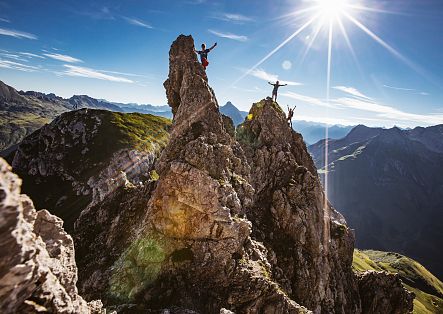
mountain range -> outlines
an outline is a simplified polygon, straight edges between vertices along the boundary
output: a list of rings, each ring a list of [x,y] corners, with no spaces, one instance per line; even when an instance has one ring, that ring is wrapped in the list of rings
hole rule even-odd
[[[172,114],[168,106],[139,105],[135,104],[125,104],[109,102],[105,100],[100,100],[84,95],[75,95],[67,100],[52,93],[48,94],[32,91],[18,91],[11,87],[0,81],[0,152],[9,148],[20,142],[23,138],[51,121],[62,113],[75,109],[89,108],[92,109],[102,109],[117,112],[136,112],[148,114],[154,114],[166,117],[171,118]],[[3,157],[11,150],[2,153]]]
[[[75,95],[67,100],[52,93],[48,94],[32,91],[18,91],[11,87],[0,81],[0,152],[1,152],[20,142],[26,135],[30,134],[62,113],[70,110],[86,108],[107,110],[118,112],[152,114],[172,119],[172,112],[169,106],[165,105],[136,104],[132,103],[127,104],[112,102],[102,99],[97,99],[84,95]],[[319,140],[324,138],[326,125],[317,123],[296,120],[294,123],[294,129],[303,135],[305,142],[309,144],[315,143]],[[248,113],[240,110],[229,101],[225,105],[220,107],[220,112],[233,120],[234,126],[241,124],[245,119]],[[348,126],[344,126],[335,125],[328,126],[330,138],[341,138],[352,128]],[[0,154],[5,156],[11,149]]]
[[[439,277],[443,278],[443,253],[441,246],[443,231],[440,227],[443,215],[443,125],[424,128],[420,127],[411,130],[372,128],[359,125],[341,140],[328,140],[328,196],[332,204],[341,210],[352,228],[356,230],[356,246],[363,249],[374,249],[398,252],[410,256],[423,264]],[[325,176],[324,157],[325,141],[323,140],[309,147],[323,180]]]

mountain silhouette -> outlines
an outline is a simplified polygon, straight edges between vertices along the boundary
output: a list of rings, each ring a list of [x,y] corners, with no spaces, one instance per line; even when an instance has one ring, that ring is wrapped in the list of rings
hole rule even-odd
[[[442,133],[443,125],[424,128],[416,128],[412,130],[370,128],[363,126],[357,126],[343,139],[329,141],[329,151],[328,196],[334,206],[341,209],[350,224],[356,231],[356,246],[363,249],[377,249],[387,251],[395,251],[410,256],[423,264],[439,277],[443,278],[443,253],[441,249],[442,229],[438,227],[443,217],[442,207],[443,203],[443,179],[441,175],[443,167]],[[325,140],[308,147],[320,172],[324,171],[324,152]]]

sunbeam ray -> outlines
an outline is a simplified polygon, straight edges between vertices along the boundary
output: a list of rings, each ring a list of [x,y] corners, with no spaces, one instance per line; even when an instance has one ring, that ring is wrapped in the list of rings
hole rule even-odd
[[[306,57],[313,45],[320,32],[321,28],[323,27],[322,23],[319,23],[316,28],[313,35],[311,40],[310,40],[308,45],[303,53],[302,57],[300,62],[303,63]]]
[[[343,23],[341,19],[338,19],[338,24],[344,38],[349,50],[350,50],[353,60],[361,76],[362,75],[363,77],[363,72],[361,66],[359,62],[356,54],[349,37],[345,27],[344,27]]]
[[[299,34],[316,20],[319,16],[319,14],[317,14],[302,26],[299,29],[286,39],[274,49],[263,58],[235,81],[231,84],[231,87],[234,86],[240,81],[247,76],[258,67],[267,60],[278,51],[294,38],[299,35]]]
[[[330,238],[330,209],[328,206],[328,173],[329,169],[328,164],[328,148],[329,128],[326,123],[325,130],[325,139],[324,154],[325,154],[324,181],[324,238],[326,242]],[[330,103],[331,68],[332,62],[332,50],[333,28],[333,23],[331,19],[329,22],[328,47],[327,75],[326,94],[326,99],[328,106]],[[326,116],[329,116],[328,107],[326,107]]]
[[[313,11],[318,10],[318,6],[312,6],[314,7],[310,7],[303,9],[298,10],[284,15],[278,17],[273,20],[281,20],[289,18],[298,18],[302,16],[306,13],[312,12]]]
[[[405,13],[399,12],[381,9],[376,8],[372,8],[361,5],[355,4],[348,4],[347,7],[353,9],[357,10],[362,11],[377,13],[389,14],[398,15],[408,15]]]
[[[370,30],[364,25],[352,16],[346,12],[343,12],[344,16],[346,17],[352,22],[359,28],[364,31],[364,32],[387,50],[393,55],[406,64],[412,69],[425,77],[427,77],[426,73],[419,67],[410,60],[404,56],[394,48],[387,43],[382,39]]]

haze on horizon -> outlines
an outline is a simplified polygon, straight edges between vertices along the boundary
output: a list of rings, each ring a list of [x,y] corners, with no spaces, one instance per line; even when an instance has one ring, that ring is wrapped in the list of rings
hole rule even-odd
[[[214,88],[220,104],[231,101],[240,109],[247,111],[253,103],[269,95],[271,90],[267,82],[279,79],[290,84],[280,90],[279,102],[282,107],[297,105],[295,119],[334,124],[353,125],[414,127],[443,124],[443,38],[439,32],[443,27],[443,3],[438,0],[396,0],[392,1],[368,0],[353,1],[352,6],[341,12],[321,12],[323,17],[307,25],[320,11],[307,9],[317,5],[322,0],[264,0],[258,5],[254,0],[236,1],[183,0],[142,3],[113,1],[44,1],[2,0],[0,4],[0,80],[18,89],[51,92],[64,97],[80,94],[116,102],[166,104],[166,98],[162,84],[168,73],[168,51],[173,40],[181,33],[193,35],[197,49],[203,41],[210,45],[218,41],[218,47],[210,53],[208,73],[210,84]],[[331,43],[329,102],[326,93],[329,43]],[[334,17],[333,30],[330,42],[328,23],[319,23],[328,14]],[[348,5],[350,1],[336,0]]]

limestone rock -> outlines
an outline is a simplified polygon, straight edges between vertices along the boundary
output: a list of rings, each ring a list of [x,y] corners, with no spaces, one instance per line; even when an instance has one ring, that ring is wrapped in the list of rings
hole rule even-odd
[[[306,309],[289,299],[269,275],[270,271],[265,248],[250,238],[251,225],[244,215],[252,203],[254,190],[249,183],[250,169],[241,147],[227,131],[214,94],[208,84],[206,74],[195,56],[193,39],[189,36],[180,36],[172,45],[170,53],[170,75],[165,84],[169,103],[175,113],[170,133],[170,140],[154,166],[159,177],[143,197],[133,197],[127,192],[116,193],[97,206],[91,207],[76,223],[75,238],[80,241],[78,253],[85,262],[79,265],[85,277],[80,279],[81,291],[91,297],[103,296],[107,304],[132,303],[138,311],[159,310],[174,305],[204,313],[219,313],[223,307],[237,313],[309,313]],[[99,235],[91,230],[98,222],[102,225],[99,229],[113,227],[107,236],[102,230]],[[96,239],[93,243],[85,239]]]
[[[362,313],[367,314],[381,314],[388,313],[397,314],[412,313],[414,295],[406,290],[403,286],[397,274],[392,274],[385,272],[367,271],[359,275],[358,282],[362,304]]]
[[[294,300],[317,313],[359,313],[360,306],[356,281],[351,269],[354,239],[342,216],[332,208],[325,198],[323,190],[317,176],[315,167],[301,136],[289,128],[284,113],[277,103],[268,98],[253,105],[246,121],[238,127],[237,136],[248,157],[249,163],[254,170],[251,177],[252,185],[256,191],[254,204],[247,214],[253,225],[253,235],[258,240],[263,242],[266,247],[275,257],[273,261],[274,276],[289,296]]]
[[[36,211],[31,200],[25,195],[20,195],[20,188],[21,182],[4,160],[0,158],[0,223],[1,237],[0,250],[1,254],[0,265],[0,308],[3,313],[45,312],[60,313],[100,313],[101,303],[95,302],[88,305],[77,292],[76,284],[77,278],[77,269],[74,257],[74,248],[72,239],[62,228],[63,221],[45,210]]]
[[[281,108],[269,98],[254,105],[246,121],[237,130],[234,139],[230,121],[222,117],[213,91],[208,84],[207,76],[195,55],[192,37],[180,35],[171,47],[169,76],[165,84],[168,101],[174,113],[169,142],[154,163],[156,178],[143,186],[133,185],[117,190],[84,210],[75,224],[75,237],[80,270],[79,291],[89,299],[101,298],[105,304],[126,313],[161,313],[167,309],[187,309],[200,313],[218,313],[225,311],[242,313],[362,313],[358,281],[351,268],[354,238],[344,219],[327,201],[312,161],[301,136],[290,129]],[[383,294],[382,286],[372,286],[373,291]],[[392,303],[394,309],[400,308]]]

